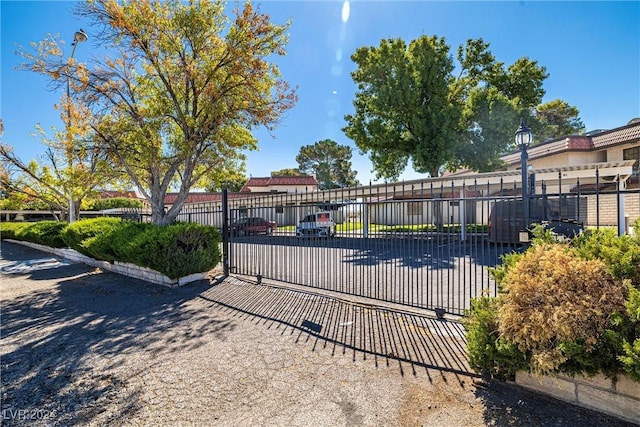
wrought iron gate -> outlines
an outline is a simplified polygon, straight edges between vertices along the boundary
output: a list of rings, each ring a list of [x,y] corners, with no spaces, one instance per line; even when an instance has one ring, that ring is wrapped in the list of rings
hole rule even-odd
[[[285,282],[372,299],[460,315],[470,306],[470,299],[484,294],[496,295],[498,290],[489,270],[499,263],[502,254],[521,249],[524,228],[523,203],[519,171],[462,177],[455,179],[435,179],[405,183],[374,185],[330,191],[262,194],[224,194],[219,222],[224,235],[225,269],[227,273]],[[640,188],[627,189],[600,182],[596,172],[593,182],[566,179],[558,172],[558,179],[538,182],[538,190],[526,197],[529,208],[529,223],[546,221],[556,225],[577,224],[572,230],[588,227],[617,227],[621,233],[627,231],[631,221],[640,216]],[[306,215],[320,211],[330,212],[336,227],[336,237],[297,237],[295,228]],[[276,229],[256,228],[240,234],[233,231],[240,220],[252,218],[277,223]]]

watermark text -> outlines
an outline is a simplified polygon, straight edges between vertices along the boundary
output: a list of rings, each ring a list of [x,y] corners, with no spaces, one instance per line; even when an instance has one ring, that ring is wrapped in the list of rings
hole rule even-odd
[[[46,409],[2,409],[2,419],[5,420],[21,421],[38,420],[43,420],[50,419],[54,417],[53,411]]]

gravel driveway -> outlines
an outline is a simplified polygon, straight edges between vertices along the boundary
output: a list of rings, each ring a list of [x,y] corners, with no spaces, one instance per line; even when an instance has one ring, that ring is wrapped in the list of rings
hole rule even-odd
[[[200,282],[178,289],[170,289],[69,262],[21,245],[2,242],[0,261],[2,410],[3,425],[101,426],[105,425],[290,426],[478,426],[489,425],[530,426],[625,426],[623,422],[525,391],[511,384],[482,382],[469,370],[464,353],[464,339],[461,326],[453,321],[442,322],[414,313],[403,313],[274,285],[256,285],[233,277],[216,284]]]

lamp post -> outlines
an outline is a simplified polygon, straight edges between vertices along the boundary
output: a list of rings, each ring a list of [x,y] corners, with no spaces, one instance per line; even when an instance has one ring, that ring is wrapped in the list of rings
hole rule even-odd
[[[70,69],[68,70],[66,91],[67,99],[67,119],[66,128],[68,141],[67,144],[71,145],[71,108],[70,85]],[[69,60],[73,59],[77,44],[85,41],[89,38],[84,31],[81,29],[74,33],[74,40],[72,43],[72,51]],[[75,205],[73,197],[73,192],[71,186],[69,188],[69,223],[75,222]],[[69,156],[69,167],[72,168],[73,164],[73,152]]]
[[[515,133],[515,141],[521,151],[522,190],[523,204],[523,218],[525,231],[529,226],[529,201],[528,162],[528,149],[533,140],[532,134],[529,128],[524,124],[524,118],[521,118],[519,126]]]

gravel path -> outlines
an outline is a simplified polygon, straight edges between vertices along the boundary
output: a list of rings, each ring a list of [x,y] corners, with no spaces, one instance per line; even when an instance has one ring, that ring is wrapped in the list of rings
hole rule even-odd
[[[481,426],[485,425],[560,426],[625,426],[620,421],[522,390],[510,384],[481,382],[469,369],[464,354],[464,338],[459,323],[439,321],[413,313],[403,313],[274,285],[258,285],[232,278],[213,284],[200,282],[178,289],[169,289],[62,260],[21,245],[3,242],[0,257],[2,425],[50,426],[158,425],[167,426]]]

